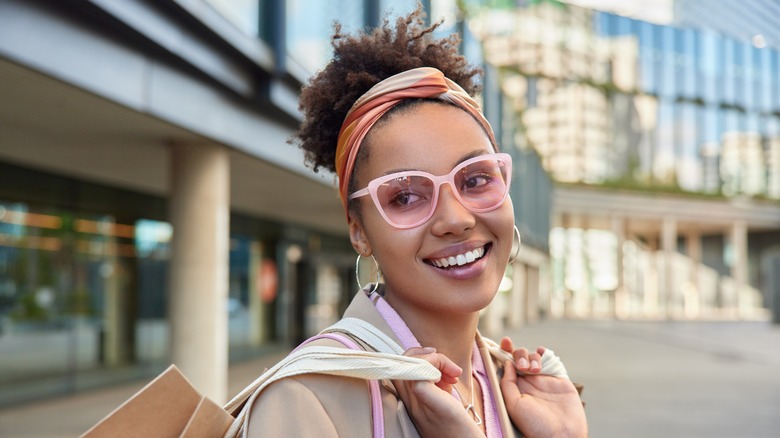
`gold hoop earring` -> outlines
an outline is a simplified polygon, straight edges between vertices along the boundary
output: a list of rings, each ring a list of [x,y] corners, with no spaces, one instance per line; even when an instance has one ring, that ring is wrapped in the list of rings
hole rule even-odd
[[[521,245],[521,239],[518,227],[515,224],[514,229],[514,235],[512,249],[513,247],[513,252],[508,261],[508,264],[513,264],[516,260],[519,254]]]
[[[374,262],[376,274],[376,281],[374,282],[374,286],[371,290],[367,292],[367,296],[377,291],[379,286],[379,282],[381,277],[381,271],[377,261],[372,254],[371,258]],[[363,290],[363,286],[360,281],[360,260],[363,255],[359,253],[356,260],[355,267],[355,272],[356,280],[360,290]]]

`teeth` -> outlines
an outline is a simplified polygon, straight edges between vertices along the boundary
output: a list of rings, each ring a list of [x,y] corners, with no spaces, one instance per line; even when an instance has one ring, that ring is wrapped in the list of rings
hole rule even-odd
[[[484,253],[484,246],[470,251],[446,258],[443,258],[433,261],[434,265],[440,268],[446,268],[450,266],[462,266],[466,264],[471,263],[483,257]]]

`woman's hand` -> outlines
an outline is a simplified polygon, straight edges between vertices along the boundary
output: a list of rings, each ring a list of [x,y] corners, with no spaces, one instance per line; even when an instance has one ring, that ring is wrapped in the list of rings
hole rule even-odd
[[[441,371],[442,376],[439,382],[398,380],[393,383],[421,437],[457,436],[459,437],[484,436],[479,428],[465,411],[463,406],[452,395],[452,385],[458,382],[458,378],[462,373],[462,369],[444,355],[438,353],[432,348],[411,348],[404,353],[405,356],[415,357],[424,359]]]
[[[587,423],[583,406],[576,388],[568,379],[535,374],[541,370],[541,356],[545,350],[542,346],[530,353],[524,348],[513,349],[511,340],[505,337],[501,342],[501,349],[512,353],[513,361],[507,360],[504,365],[504,373],[500,383],[507,411],[513,423],[526,437],[587,437]],[[524,372],[523,376],[517,375],[518,371]]]

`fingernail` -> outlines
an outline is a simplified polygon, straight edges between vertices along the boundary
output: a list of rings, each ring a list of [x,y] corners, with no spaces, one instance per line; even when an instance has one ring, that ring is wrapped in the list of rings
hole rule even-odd
[[[436,348],[432,347],[422,347],[422,351],[425,353],[434,353],[436,352]]]
[[[529,365],[527,359],[523,358],[520,358],[518,362],[518,367],[521,368],[528,368]]]
[[[539,368],[539,364],[538,361],[534,360],[531,363],[531,369],[537,369]]]

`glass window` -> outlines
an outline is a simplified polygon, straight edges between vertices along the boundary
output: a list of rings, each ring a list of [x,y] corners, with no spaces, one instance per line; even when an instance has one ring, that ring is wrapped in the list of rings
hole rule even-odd
[[[690,103],[682,103],[677,105],[678,108],[677,113],[676,139],[677,149],[676,153],[677,171],[677,180],[681,188],[692,191],[700,190],[701,184],[698,167],[698,155],[697,140],[699,127],[697,123],[697,106]]]
[[[659,53],[657,67],[659,74],[659,95],[671,98],[676,97],[677,91],[677,81],[676,74],[677,54],[675,50],[675,35],[676,29],[668,26],[659,26],[656,36],[659,44]]]
[[[20,392],[32,397],[77,388],[81,383],[78,374],[99,369],[119,369],[135,360],[135,346],[127,340],[135,339],[137,312],[137,286],[133,281],[137,269],[134,225],[118,223],[112,216],[81,214],[0,201],[0,358],[0,388],[10,397],[19,397]],[[0,396],[0,404],[8,402]]]
[[[737,74],[735,86],[736,98],[738,105],[747,110],[754,108],[754,97],[752,88],[752,79],[754,70],[753,59],[753,53],[752,46],[738,41],[735,45],[736,51],[736,56],[735,60],[737,64],[736,69]]]
[[[646,93],[655,94],[658,92],[657,87],[657,75],[655,71],[656,57],[659,52],[655,47],[654,36],[654,29],[656,26],[647,22],[635,21],[635,31],[638,36],[639,42],[639,88]]]
[[[724,74],[721,86],[723,91],[722,98],[725,103],[734,104],[737,102],[736,93],[736,84],[738,79],[737,72],[737,43],[732,39],[727,38],[723,40],[723,70]]]
[[[364,22],[364,11],[363,2],[348,0],[289,0],[286,4],[286,41],[288,54],[309,73],[314,73],[323,67],[328,61],[332,55],[330,40],[335,20],[342,24],[342,31],[350,33],[360,29]]]
[[[681,85],[681,95],[687,98],[692,99],[698,97],[697,86],[697,65],[696,60],[698,56],[697,44],[698,40],[696,31],[689,29],[685,29],[678,32],[677,38],[681,40],[680,49],[680,53],[678,59],[678,75]]]
[[[698,67],[701,73],[701,79],[702,83],[700,87],[703,100],[708,103],[720,103],[722,88],[722,76],[724,61],[724,52],[722,39],[717,33],[706,31],[701,33],[701,50],[698,59]]]
[[[773,101],[774,97],[773,95],[777,93],[776,84],[776,76],[778,72],[776,65],[773,71],[773,59],[778,52],[765,48],[759,50],[760,64],[760,71],[756,91],[758,95],[758,107],[760,111],[767,112],[772,112],[774,109]]]
[[[772,112],[780,112],[780,75],[777,74],[780,70],[780,52],[772,50],[770,57],[770,88],[766,91],[772,98]]]
[[[666,99],[659,99],[658,116],[658,122],[655,135],[655,147],[653,153],[653,172],[656,180],[663,184],[667,184],[672,182],[675,175],[675,110],[673,101]]]
[[[409,13],[416,9],[418,0],[379,0],[380,10],[380,19],[384,17],[388,14],[392,17],[395,17]],[[431,21],[436,21],[441,17],[429,14],[427,18]]]

